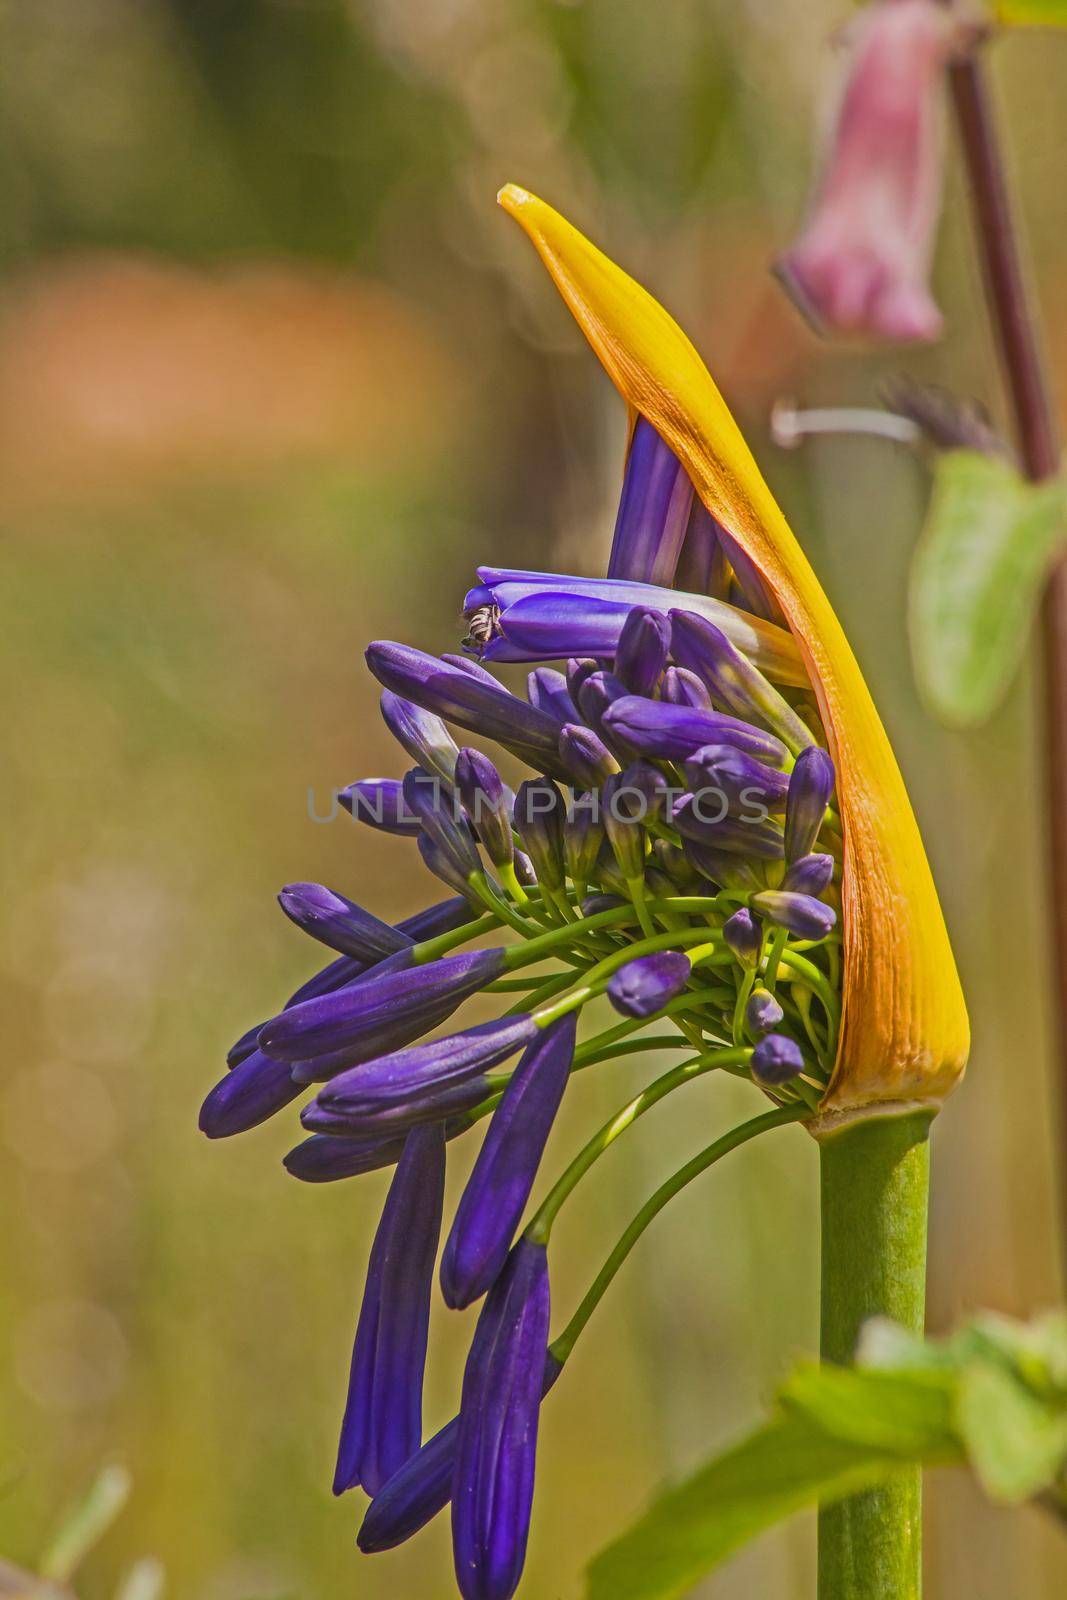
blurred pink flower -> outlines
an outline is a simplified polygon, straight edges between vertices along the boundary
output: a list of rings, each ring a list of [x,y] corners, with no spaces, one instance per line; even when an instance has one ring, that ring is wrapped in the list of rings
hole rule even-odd
[[[800,239],[778,260],[777,271],[790,296],[821,331],[861,333],[887,340],[934,340],[943,322],[930,291],[928,276],[940,206],[942,179],[942,135],[939,96],[943,69],[959,43],[962,24],[951,8],[932,0],[875,0],[847,32],[849,59],[842,93],[812,208]]]

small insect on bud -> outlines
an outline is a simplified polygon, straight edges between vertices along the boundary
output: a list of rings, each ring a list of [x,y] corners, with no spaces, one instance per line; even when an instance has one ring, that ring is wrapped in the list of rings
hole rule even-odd
[[[782,1084],[799,1075],[803,1070],[804,1064],[802,1055],[798,1045],[787,1035],[768,1033],[754,1048],[751,1060],[751,1069],[754,1077],[758,1082],[772,1086]]]
[[[492,602],[474,608],[467,616],[468,631],[462,642],[465,647],[479,654],[487,648],[499,631],[500,607]]]

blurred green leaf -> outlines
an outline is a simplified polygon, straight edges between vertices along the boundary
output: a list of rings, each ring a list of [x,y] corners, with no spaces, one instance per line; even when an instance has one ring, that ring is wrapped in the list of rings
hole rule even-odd
[[[913,565],[910,601],[910,625],[913,659],[919,686],[932,711],[945,722],[961,728],[986,720],[1004,695],[1023,652],[1042,581],[1053,554],[1064,539],[1067,504],[1062,483],[1028,484],[1009,463],[974,452],[952,451],[939,458],[928,516]]]
[[[1006,1369],[982,1361],[966,1366],[960,1377],[957,1410],[958,1427],[972,1467],[990,1498],[1012,1502],[1022,1501],[1039,1492],[1058,1475],[1067,1456],[1067,1411],[1063,1399],[1040,1399]]]
[[[154,1557],[148,1557],[140,1560],[125,1574],[116,1593],[115,1600],[160,1600],[164,1593],[165,1583],[165,1570],[162,1563]]]
[[[1027,25],[1067,27],[1067,0],[997,0],[996,13],[999,20],[1006,25]]]
[[[792,1375],[778,1397],[784,1410],[801,1413],[818,1428],[842,1441],[910,1459],[930,1459],[941,1454],[949,1461],[959,1454],[953,1435],[954,1373],[944,1369],[885,1371],[804,1364]]]
[[[41,1577],[61,1582],[68,1581],[88,1554],[116,1519],[128,1500],[131,1487],[130,1475],[122,1465],[114,1464],[103,1468],[84,1497],[64,1518],[41,1563]]]

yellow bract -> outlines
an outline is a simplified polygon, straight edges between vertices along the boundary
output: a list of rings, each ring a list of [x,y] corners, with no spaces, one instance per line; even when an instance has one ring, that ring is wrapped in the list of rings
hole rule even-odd
[[[823,1105],[823,1128],[876,1110],[936,1108],[963,1075],[970,1041],[967,1014],[940,906],[914,815],[893,752],[849,643],[809,563],[780,511],[720,393],[691,342],[660,304],[547,204],[512,184],[498,198],[530,237],[584,333],[624,399],[652,425],[684,464],[702,501],[749,556],[773,591],[800,648],[818,699],[835,764],[844,838],[842,899],[844,951],[843,1016],[837,1062]]]

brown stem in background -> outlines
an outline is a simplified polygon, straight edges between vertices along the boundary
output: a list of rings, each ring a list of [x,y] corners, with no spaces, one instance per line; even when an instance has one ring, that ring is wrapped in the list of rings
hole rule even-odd
[[[1057,475],[1061,460],[1054,409],[1041,355],[1038,318],[1028,291],[988,81],[979,50],[950,67],[951,94],[967,170],[985,282],[1003,372],[1013,406],[1021,458],[1028,478],[1038,481]],[[1051,865],[1051,909],[1057,1005],[1062,1137],[1060,1146],[1061,1192],[1067,1197],[1067,559],[1061,558],[1050,574],[1043,602],[1045,697],[1047,822]]]

